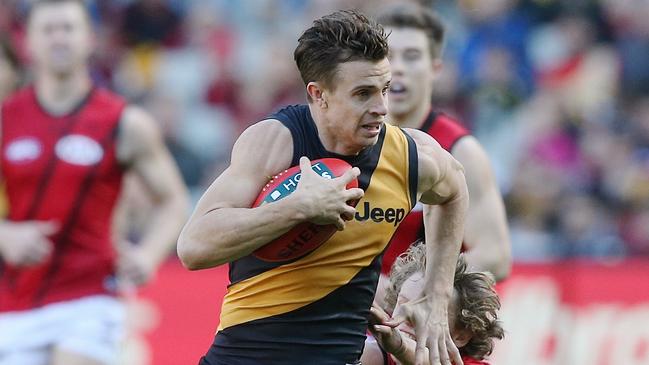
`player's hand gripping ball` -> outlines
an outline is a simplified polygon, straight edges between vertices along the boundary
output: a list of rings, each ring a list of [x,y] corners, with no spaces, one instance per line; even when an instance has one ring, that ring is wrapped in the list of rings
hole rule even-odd
[[[301,257],[316,249],[330,238],[337,230],[336,225],[319,225],[309,222],[305,222],[295,226],[291,230],[255,251],[253,255],[264,261],[281,262]],[[295,191],[301,176],[299,165],[290,168],[276,175],[262,190],[253,205],[255,207],[274,202],[286,197]],[[343,160],[332,158],[325,158],[311,161],[313,171],[325,178],[333,179],[342,175],[353,167]],[[349,189],[358,187],[358,182],[355,178],[345,187]],[[358,201],[349,201],[348,205],[355,206]]]

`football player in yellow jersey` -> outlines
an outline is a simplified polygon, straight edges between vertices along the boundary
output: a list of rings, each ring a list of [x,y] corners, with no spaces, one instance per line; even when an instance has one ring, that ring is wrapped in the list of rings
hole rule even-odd
[[[230,166],[217,178],[200,200],[178,241],[178,253],[184,265],[192,271],[230,263],[230,285],[222,309],[221,323],[213,344],[200,364],[359,364],[369,313],[379,273],[381,255],[398,224],[381,219],[362,219],[368,215],[347,205],[347,201],[360,199],[358,210],[411,209],[417,201],[424,203],[427,257],[424,289],[420,297],[401,307],[390,324],[396,326],[406,320],[415,328],[418,364],[422,362],[428,348],[430,364],[463,364],[449,332],[447,310],[453,287],[453,276],[462,238],[468,197],[462,166],[430,136],[417,130],[402,130],[384,122],[388,111],[387,94],[391,79],[386,33],[379,24],[354,11],[339,11],[315,21],[300,37],[294,57],[305,84],[308,105],[288,107],[248,128],[240,137],[233,148]],[[303,257],[283,263],[267,263],[250,254],[298,224],[306,221],[318,224],[335,224],[339,230],[330,240]],[[269,177],[299,162],[303,172],[296,191],[284,199],[255,208],[250,207]],[[309,159],[337,156],[355,166],[339,178],[328,180],[311,171]],[[360,188],[346,189],[347,183],[356,177]]]

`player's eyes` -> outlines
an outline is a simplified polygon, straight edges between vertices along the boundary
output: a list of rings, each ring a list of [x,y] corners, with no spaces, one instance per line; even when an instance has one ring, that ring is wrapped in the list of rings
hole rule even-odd
[[[421,58],[421,52],[417,51],[412,51],[414,52],[406,52],[404,55],[404,59],[408,60],[409,61],[413,61],[417,60]]]
[[[365,98],[369,96],[370,94],[368,90],[361,90],[357,92],[357,95],[363,98]]]

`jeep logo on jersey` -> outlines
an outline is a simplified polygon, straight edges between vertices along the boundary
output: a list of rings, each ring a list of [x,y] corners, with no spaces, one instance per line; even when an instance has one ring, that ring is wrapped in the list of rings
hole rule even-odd
[[[35,160],[40,156],[42,150],[42,146],[38,139],[31,137],[23,137],[25,138],[20,138],[10,143],[5,150],[5,157],[10,161],[17,163],[24,163]]]
[[[363,202],[362,208],[357,210],[355,214],[355,220],[362,222],[370,219],[374,222],[379,223],[384,221],[388,223],[393,223],[395,227],[403,220],[406,214],[405,209],[401,208],[396,209],[392,208],[383,209],[379,207],[371,208],[369,202]]]
[[[71,164],[87,166],[97,164],[102,158],[104,153],[102,147],[94,140],[86,136],[80,135],[69,135],[60,139],[55,146],[55,153],[60,159]]]

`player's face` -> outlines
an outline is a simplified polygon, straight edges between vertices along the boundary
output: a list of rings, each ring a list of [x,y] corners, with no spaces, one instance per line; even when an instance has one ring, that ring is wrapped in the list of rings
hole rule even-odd
[[[386,31],[391,32],[388,39],[389,49],[389,56],[393,77],[389,94],[391,115],[398,117],[407,115],[423,103],[427,105],[431,103],[432,91],[432,85],[436,72],[437,67],[430,53],[428,38],[424,32],[415,28],[393,28]]]
[[[395,310],[404,304],[417,299],[421,296],[424,285],[424,277],[422,273],[418,272],[409,277],[403,284],[398,296]],[[455,291],[453,297],[449,304],[448,313],[449,329],[454,342],[458,334],[455,327],[456,309],[456,304],[455,306],[457,292],[456,294]],[[415,335],[414,328],[409,323],[405,322],[397,328],[408,335],[413,339],[415,339]]]
[[[326,127],[337,142],[345,146],[348,151],[353,153],[376,143],[388,111],[387,93],[389,88],[391,75],[389,62],[387,58],[377,62],[365,61],[353,61],[340,64],[337,71],[334,90],[325,89],[322,96],[328,106],[323,111],[326,121]]]
[[[64,75],[83,68],[89,57],[93,46],[91,29],[87,15],[81,5],[74,2],[62,2],[41,5],[34,9],[34,13],[31,15],[28,27],[28,43],[32,58],[38,68],[47,72]]]

